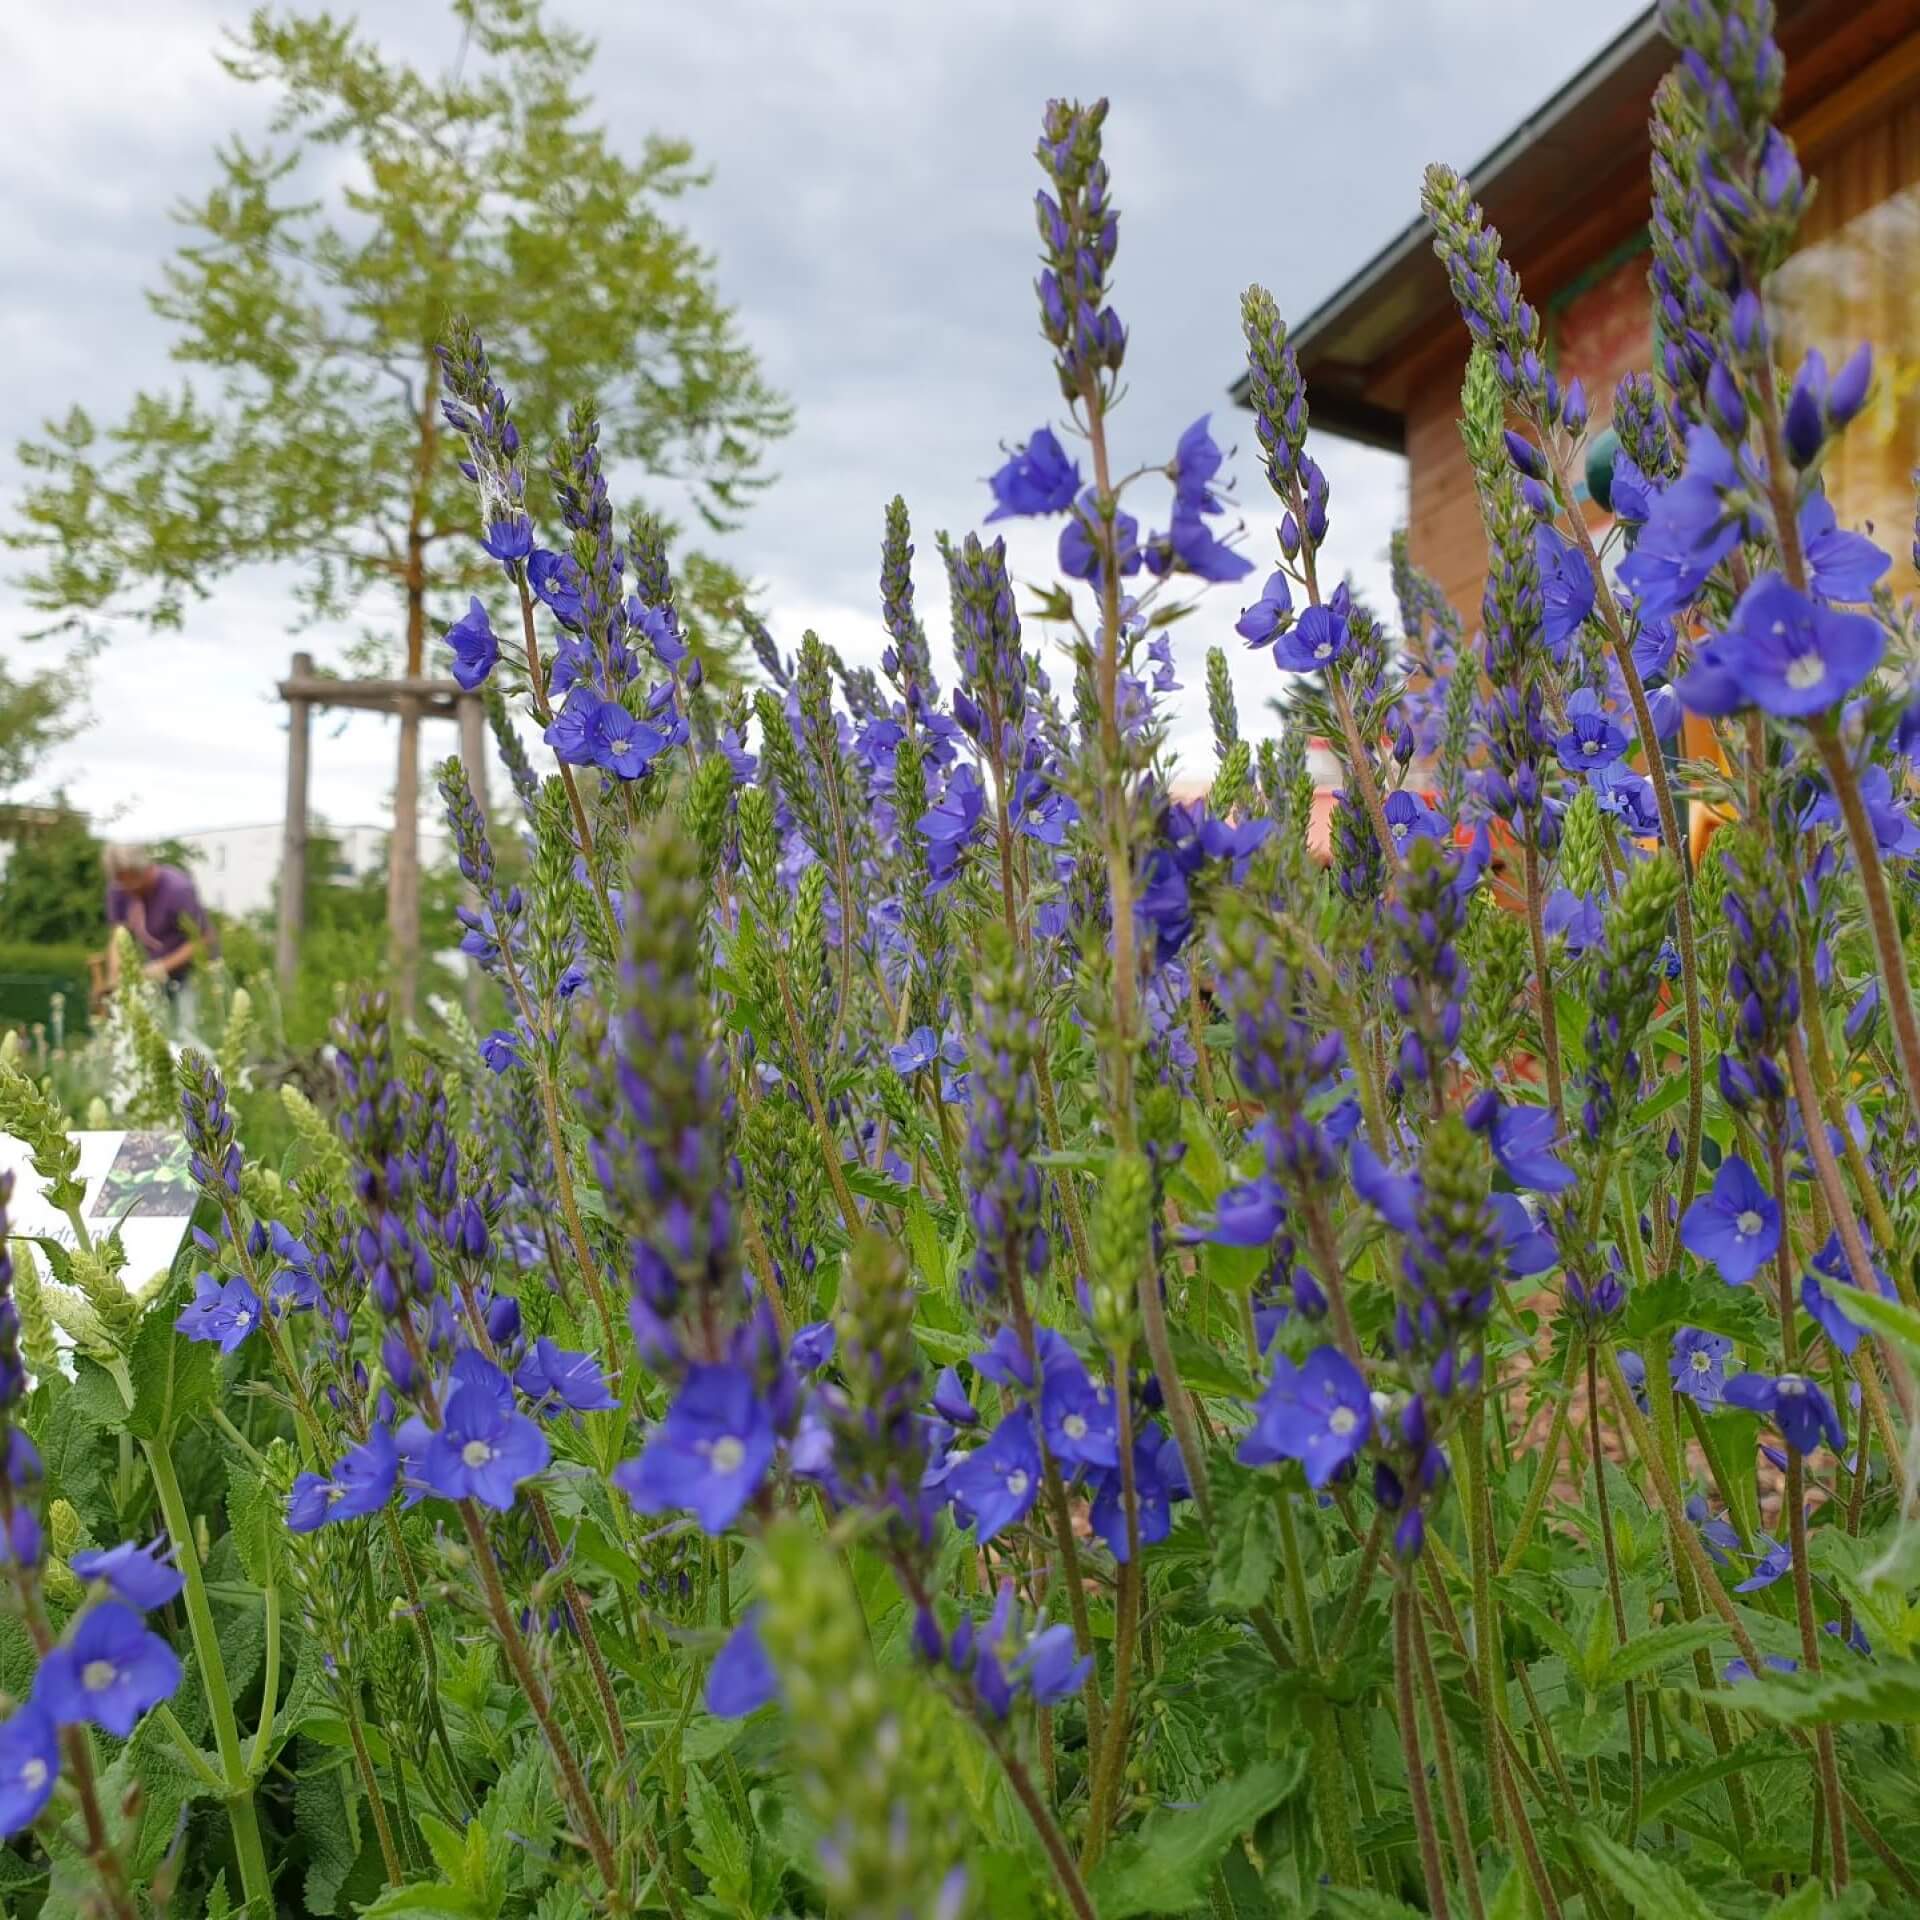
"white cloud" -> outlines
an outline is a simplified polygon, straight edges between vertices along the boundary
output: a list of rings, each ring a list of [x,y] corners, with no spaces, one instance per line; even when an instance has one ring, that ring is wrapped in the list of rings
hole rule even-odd
[[[775,630],[789,648],[810,623],[852,659],[878,658],[877,558],[884,501],[904,492],[918,529],[920,592],[932,629],[946,622],[932,532],[977,524],[999,444],[1058,412],[1058,395],[1032,317],[1031,152],[1040,105],[1051,92],[1110,93],[1109,145],[1124,224],[1116,300],[1132,329],[1129,398],[1114,427],[1126,463],[1161,460],[1191,417],[1211,406],[1222,438],[1235,437],[1253,552],[1272,552],[1246,418],[1227,419],[1223,392],[1239,361],[1238,293],[1257,278],[1301,314],[1413,214],[1423,160],[1473,158],[1637,9],[1613,0],[1582,17],[1579,46],[1531,0],[1365,0],[1335,8],[1314,0],[1197,0],[1175,11],[1146,0],[982,0],[965,10],[867,0],[679,0],[641,10],[617,0],[552,0],[555,15],[600,36],[594,85],[617,139],[634,145],[647,127],[689,135],[716,178],[682,209],[797,413],[798,431],[774,456],[783,479],[723,550],[765,587]],[[60,7],[16,8],[9,22],[9,192],[0,199],[0,342],[11,376],[0,396],[0,518],[13,485],[12,442],[77,399],[110,420],[138,384],[179,377],[143,296],[174,236],[166,210],[213,178],[212,143],[236,127],[258,135],[264,107],[212,60],[218,28],[244,25],[247,0],[70,0]],[[292,635],[282,578],[215,583],[182,638],[127,637],[98,664],[91,702],[97,723],[52,769],[85,805],[146,832],[279,817],[285,736],[271,690],[296,644],[337,660],[349,634]],[[1398,463],[1360,448],[1320,442],[1333,490],[1332,562],[1384,602],[1386,538],[1401,508]],[[391,787],[392,728],[364,717],[315,742],[316,802],[337,820],[378,820]],[[1228,647],[1247,724],[1263,719],[1271,671],[1230,634],[1242,595],[1219,588],[1176,638],[1192,710],[1182,749],[1204,748],[1203,655],[1209,643]],[[443,0],[383,0],[362,22],[431,65],[454,44]],[[14,661],[32,617],[0,586],[0,648]],[[1016,571],[1046,570],[1052,529],[1014,532]]]

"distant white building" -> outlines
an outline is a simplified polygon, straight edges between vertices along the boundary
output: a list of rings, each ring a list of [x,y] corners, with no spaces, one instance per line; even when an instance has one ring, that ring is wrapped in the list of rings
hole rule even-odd
[[[204,903],[213,910],[237,918],[271,909],[281,856],[283,827],[277,821],[256,825],[215,828],[169,836],[191,850],[193,875]],[[389,827],[362,824],[338,825],[315,822],[314,835],[334,843],[348,872],[357,877],[379,866]],[[423,823],[420,836],[422,868],[436,866],[447,852],[447,834]]]

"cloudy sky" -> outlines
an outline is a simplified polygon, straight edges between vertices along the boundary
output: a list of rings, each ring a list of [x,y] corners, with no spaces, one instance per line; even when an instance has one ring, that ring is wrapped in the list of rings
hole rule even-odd
[[[1001,440],[1024,438],[1058,403],[1033,318],[1032,149],[1039,106],[1051,93],[1112,96],[1107,147],[1123,217],[1116,303],[1130,327],[1129,394],[1115,431],[1122,465],[1163,460],[1186,423],[1214,408],[1221,439],[1251,440],[1223,399],[1239,358],[1238,293],[1256,279],[1301,317],[1412,216],[1425,161],[1472,162],[1640,10],[1633,0],[1342,0],[1053,0],[647,0],[550,0],[555,12],[599,39],[594,92],[610,125],[687,135],[714,175],[687,215],[798,424],[776,455],[781,481],[724,549],[754,580],[784,642],[813,625],[852,659],[877,656],[876,557],[884,500],[904,492],[921,535],[923,600],[941,607],[930,532],[976,524]],[[248,11],[240,0],[63,0],[60,6],[5,9],[10,128],[0,164],[0,521],[20,483],[13,443],[77,399],[110,420],[137,389],[169,379],[167,334],[142,300],[171,241],[168,206],[209,182],[216,136],[261,131],[266,102],[220,72],[210,50]],[[271,690],[295,644],[334,656],[351,636],[323,631],[294,640],[284,582],[265,572],[221,583],[177,636],[124,635],[93,668],[88,731],[61,753],[48,781],[124,832],[156,833],[274,821],[281,810],[284,729]],[[1327,440],[1336,562],[1364,583],[1382,581],[1386,540],[1402,509],[1405,470],[1395,458]],[[386,723],[361,717],[316,742],[315,803],[337,824],[378,820],[392,779]],[[457,41],[444,0],[369,0],[361,20],[426,64],[448,60]],[[1201,660],[1253,593],[1221,588],[1177,641],[1202,739]],[[0,584],[0,654],[16,664],[46,657],[20,640],[34,623],[11,584]],[[1273,551],[1252,461],[1237,460],[1252,551]],[[1009,544],[1024,578],[1045,571],[1050,540],[1021,531]],[[1241,656],[1242,713],[1256,712],[1271,688]]]

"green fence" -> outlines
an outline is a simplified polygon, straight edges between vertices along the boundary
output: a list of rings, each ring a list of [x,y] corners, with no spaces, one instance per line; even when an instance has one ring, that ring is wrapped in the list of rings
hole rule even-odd
[[[84,946],[40,946],[0,942],[0,1032],[12,1027],[27,1028],[37,1023],[52,1027],[54,996],[64,996],[62,1015],[66,1035],[71,1039],[87,1031],[89,990],[88,949]]]

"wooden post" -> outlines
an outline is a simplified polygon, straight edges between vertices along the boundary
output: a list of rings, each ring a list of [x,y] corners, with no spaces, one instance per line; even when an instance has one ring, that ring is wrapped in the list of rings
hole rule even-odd
[[[491,827],[487,774],[487,731],[483,704],[478,697],[464,696],[457,702],[457,720],[462,766],[470,792],[489,831]],[[480,1018],[485,986],[485,976],[477,959],[470,962],[465,981],[464,1002],[469,1019],[477,1025]]]
[[[282,994],[292,991],[304,927],[308,845],[311,705],[305,698],[291,697],[288,702],[287,788],[279,885],[276,955],[277,972]],[[295,682],[310,678],[314,669],[311,655],[297,652],[292,658],[291,677]]]
[[[416,1012],[420,934],[419,846],[418,836],[420,704],[416,696],[402,695],[393,704],[400,720],[394,803],[394,821],[389,850],[389,927],[393,974],[393,1007],[403,1021],[410,1021]]]

